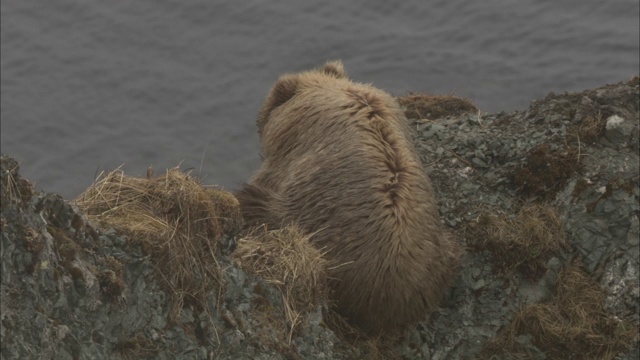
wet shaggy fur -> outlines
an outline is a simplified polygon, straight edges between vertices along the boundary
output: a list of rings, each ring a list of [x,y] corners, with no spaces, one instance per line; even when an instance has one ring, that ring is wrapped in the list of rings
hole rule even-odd
[[[394,329],[412,322],[422,320],[427,312],[438,304],[455,276],[458,260],[458,246],[448,235],[441,223],[431,184],[411,143],[409,124],[395,100],[388,94],[376,88],[349,80],[340,62],[328,62],[323,67],[303,73],[284,75],[274,85],[260,111],[258,121],[263,162],[259,170],[237,195],[247,225],[266,224],[271,230],[294,222],[312,236],[312,242],[326,253],[326,258],[331,262],[330,281],[338,311],[355,324],[373,333]]]

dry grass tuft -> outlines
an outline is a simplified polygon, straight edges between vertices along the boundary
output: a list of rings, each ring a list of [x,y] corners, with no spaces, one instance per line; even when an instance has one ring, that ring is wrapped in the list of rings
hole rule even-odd
[[[479,110],[472,102],[466,99],[449,95],[432,95],[420,93],[411,93],[407,95],[395,98],[401,106],[406,107],[405,114],[406,118],[421,119],[433,119],[442,118],[448,116],[455,116],[470,112],[477,113]]]
[[[328,265],[323,253],[311,244],[310,238],[314,234],[305,234],[297,226],[289,226],[281,229],[269,231],[262,227],[252,229],[248,235],[238,241],[238,247],[232,255],[237,263],[247,272],[258,276],[266,282],[274,285],[281,293],[285,310],[283,317],[278,310],[262,299],[256,302],[258,314],[253,318],[275,324],[274,328],[286,326],[288,332],[263,334],[261,343],[283,351],[290,348],[292,338],[298,326],[304,322],[308,314],[317,310],[319,306],[330,304],[326,270]],[[399,334],[387,334],[383,337],[373,337],[353,326],[342,316],[329,307],[323,310],[323,324],[332,330],[343,341],[356,358],[377,359],[393,359],[398,358],[393,345]]]
[[[578,151],[572,147],[557,150],[553,150],[549,144],[545,143],[532,148],[529,153],[525,164],[517,169],[513,175],[513,182],[526,196],[536,196],[545,199],[551,199],[559,190],[563,188],[569,178],[575,173],[580,171],[581,167]]]
[[[604,307],[605,294],[596,281],[589,276],[576,261],[560,273],[556,284],[554,296],[547,302],[527,306],[516,315],[509,326],[502,331],[500,335],[486,345],[481,354],[484,359],[496,354],[508,354],[511,359],[529,359],[530,355],[526,348],[516,340],[517,336],[531,334],[533,344],[550,358],[557,359],[579,358],[584,359],[613,359],[617,354],[626,350],[638,338],[638,325],[617,319],[607,312]]]
[[[14,176],[17,172],[17,162],[14,168],[8,169],[7,170],[6,174],[2,174],[2,178],[1,188],[3,201],[2,202],[3,206],[5,203],[5,197],[6,199],[6,203],[16,204],[16,198],[19,193],[17,182]],[[9,163],[7,161],[7,165],[14,165]],[[2,160],[4,161],[4,157]]]
[[[377,337],[373,338],[367,338],[353,344],[355,346],[361,351],[360,358],[374,360],[385,360],[398,359],[402,358],[394,351],[394,342],[398,339],[392,338]]]
[[[358,328],[353,326],[341,315],[334,311],[330,310],[325,314],[324,319],[327,325],[337,336],[351,347],[351,351],[356,351],[357,353],[353,354],[353,358],[377,360],[398,359],[401,357],[396,353],[397,346],[396,346],[401,334],[396,332],[377,336],[372,336]]]
[[[143,334],[139,332],[120,342],[115,345],[115,351],[125,359],[155,358],[161,350],[161,348]]]
[[[301,230],[293,225],[278,230],[268,231],[263,227],[256,228],[247,236],[238,241],[238,246],[232,257],[240,263],[242,268],[248,272],[259,276],[267,282],[276,286],[282,294],[285,308],[285,315],[290,329],[289,338],[293,332],[303,319],[305,314],[315,311],[319,306],[327,303],[328,294],[327,279],[325,270],[326,261],[323,257],[323,253],[314,247],[309,240],[310,235],[303,234]]]
[[[9,204],[15,205],[20,203],[25,204],[29,202],[33,196],[35,192],[33,185],[27,180],[23,178],[19,175],[19,165],[15,160],[3,155],[0,159],[4,172],[0,175],[0,206],[4,207]]]
[[[573,135],[580,142],[584,144],[591,144],[597,141],[600,136],[604,131],[606,127],[606,117],[601,112],[586,114],[578,125],[569,129],[569,135]]]
[[[484,213],[480,216],[477,226],[474,230],[482,241],[478,245],[491,251],[494,258],[494,262],[503,272],[507,272],[517,267],[526,275],[533,279],[538,278],[544,270],[544,261],[549,255],[565,248],[567,244],[562,222],[554,210],[546,204],[536,204],[523,207],[515,218],[510,218],[503,214],[499,215]]]
[[[166,175],[153,178],[143,178],[128,176],[118,169],[100,178],[74,201],[92,220],[110,226],[127,235],[130,240],[140,244],[145,251],[151,254],[157,265],[153,274],[172,296],[173,302],[169,319],[176,320],[186,300],[205,309],[206,297],[211,290],[221,291],[221,273],[215,257],[219,238],[225,233],[232,234],[238,231],[242,221],[238,204],[233,195],[218,189],[206,188],[188,174],[176,168],[167,171]]]

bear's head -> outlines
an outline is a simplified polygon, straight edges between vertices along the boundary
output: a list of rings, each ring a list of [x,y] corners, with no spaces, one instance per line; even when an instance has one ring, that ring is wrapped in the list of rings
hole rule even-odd
[[[300,84],[305,78],[322,76],[331,77],[337,79],[348,79],[347,74],[341,61],[337,60],[327,62],[322,66],[313,70],[296,74],[287,74],[280,77],[270,91],[260,110],[257,122],[259,135],[262,133],[272,111],[285,103],[294,97]]]

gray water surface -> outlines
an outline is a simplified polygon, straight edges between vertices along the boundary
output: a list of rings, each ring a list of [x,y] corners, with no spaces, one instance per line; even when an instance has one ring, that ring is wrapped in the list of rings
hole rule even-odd
[[[22,163],[22,174],[41,188],[72,198],[85,189],[99,172],[122,166],[129,175],[143,175],[150,164],[160,173],[178,164],[204,177],[204,182],[236,189],[259,165],[259,150],[255,124],[256,113],[271,85],[281,74],[321,65],[326,59],[342,59],[352,78],[384,89],[398,96],[410,91],[453,94],[470,98],[485,112],[525,109],[530,101],[551,92],[577,91],[631,78],[639,71],[639,5],[637,0],[592,1],[487,0],[481,1],[335,1],[194,1],[1,0],[1,150]]]

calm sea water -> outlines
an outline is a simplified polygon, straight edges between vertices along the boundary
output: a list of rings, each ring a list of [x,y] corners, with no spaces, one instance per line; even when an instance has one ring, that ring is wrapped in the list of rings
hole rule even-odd
[[[639,69],[639,5],[637,0],[588,1],[582,0],[546,1],[535,0],[435,1],[332,1],[314,2],[290,0],[273,1],[83,0],[1,0],[1,150],[22,162],[22,173],[39,187],[72,198],[85,189],[99,172],[123,165],[127,174],[143,175],[150,164],[160,173],[178,164],[203,176],[205,183],[237,188],[259,164],[255,115],[271,85],[281,73],[303,70],[322,64],[326,59],[342,59],[354,80],[371,83],[398,96],[410,91],[455,94],[473,99],[484,111],[525,109],[530,101],[553,92],[575,91],[629,79]]]

